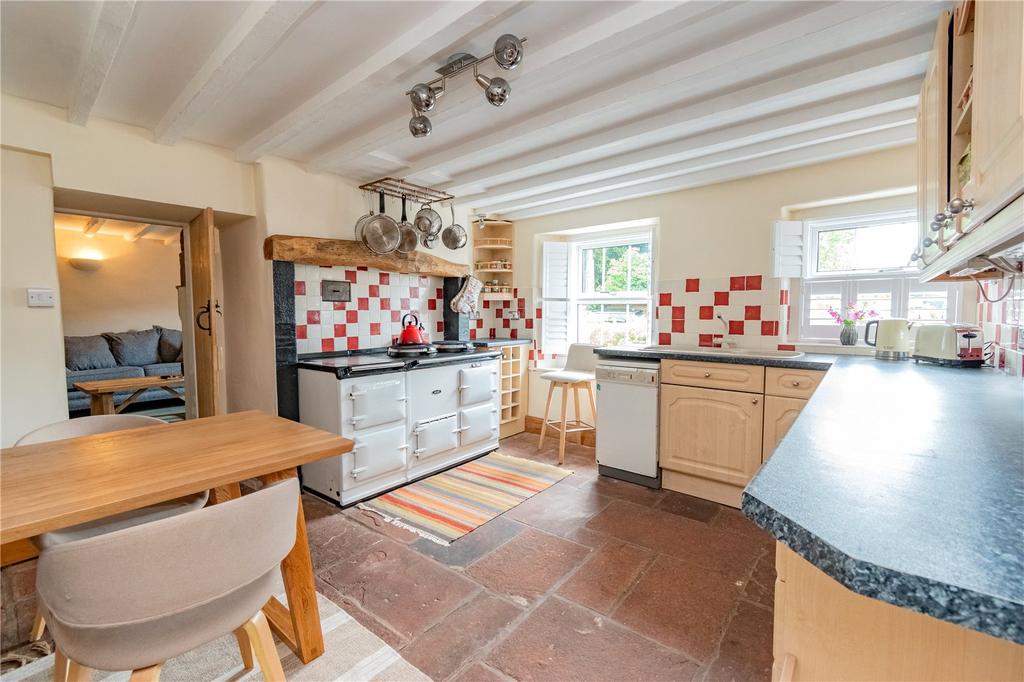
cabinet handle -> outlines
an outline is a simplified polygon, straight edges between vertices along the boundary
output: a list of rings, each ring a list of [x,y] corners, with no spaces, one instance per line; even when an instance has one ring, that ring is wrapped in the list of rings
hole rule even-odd
[[[353,479],[358,479],[358,475],[363,472],[367,470],[367,467],[358,467],[351,470],[350,474]]]
[[[800,386],[800,382],[795,380],[792,383],[793,387],[798,387]]]
[[[704,376],[706,378],[710,378],[711,374],[709,371],[705,371]]]
[[[753,398],[752,400],[752,404],[758,404],[758,398]]]

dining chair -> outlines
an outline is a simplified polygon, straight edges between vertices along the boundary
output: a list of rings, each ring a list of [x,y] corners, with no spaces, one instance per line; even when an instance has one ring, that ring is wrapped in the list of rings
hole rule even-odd
[[[538,445],[538,451],[542,448],[546,432],[549,427],[559,431],[559,465],[564,464],[566,434],[575,432],[594,431],[597,427],[582,421],[581,415],[579,391],[584,388],[588,395],[593,417],[596,423],[597,411],[592,386],[595,376],[597,357],[594,351],[598,346],[586,344],[572,344],[569,348],[565,368],[541,374],[541,378],[550,382],[549,388]],[[549,421],[549,414],[555,388],[561,388],[561,414],[559,419]],[[569,390],[573,391],[575,406],[575,419],[571,426],[567,419],[568,394]]]
[[[202,508],[208,501],[209,491],[199,493],[138,509],[132,510],[36,536],[32,542],[41,550],[63,543],[87,538]],[[162,420],[144,415],[120,415],[89,416],[66,420],[42,426],[28,433],[15,442],[15,447],[62,440],[76,437],[165,424]],[[31,634],[31,640],[41,639],[45,628],[45,620],[37,612]]]
[[[251,668],[253,651],[266,680],[284,680],[284,672],[265,616],[261,610],[278,588],[279,564],[295,545],[299,495],[297,478],[271,484],[256,492],[199,510],[48,548],[41,553],[37,573],[37,592],[56,645],[54,682],[78,682],[89,678],[90,670],[131,671],[131,680],[158,680],[163,662],[233,632],[237,638],[244,667]]]

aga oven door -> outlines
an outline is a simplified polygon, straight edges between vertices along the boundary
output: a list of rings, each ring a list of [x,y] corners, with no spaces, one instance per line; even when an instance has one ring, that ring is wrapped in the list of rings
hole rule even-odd
[[[493,403],[489,402],[477,406],[460,410],[460,430],[461,446],[467,446],[479,444],[489,440],[497,441],[499,430],[499,417],[497,408]]]
[[[483,363],[475,363],[460,370],[460,405],[472,405],[492,400],[497,391],[498,373],[497,361]]]
[[[407,399],[404,375],[385,375],[345,381],[344,396],[348,398],[345,407],[347,413],[343,417],[344,426],[353,430],[362,430],[381,425],[405,420]]]
[[[405,423],[375,430],[356,434],[353,439],[355,444],[351,453],[344,456],[343,489],[351,489],[373,479],[397,472],[403,472],[406,466],[407,441]]]
[[[457,415],[453,413],[433,420],[418,422],[413,431],[414,440],[413,457],[413,462],[422,461],[449,451],[455,449],[458,445]]]

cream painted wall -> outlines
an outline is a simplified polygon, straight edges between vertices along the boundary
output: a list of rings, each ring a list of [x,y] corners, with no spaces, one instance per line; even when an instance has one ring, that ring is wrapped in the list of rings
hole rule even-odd
[[[161,241],[142,239],[131,243],[119,236],[97,234],[90,238],[79,232],[55,229],[56,249],[64,336],[78,336],[136,329],[147,329],[155,325],[181,330],[176,287],[179,283],[179,247],[175,245],[165,246]],[[70,266],[69,259],[91,252],[103,256],[99,269],[92,271],[81,271]]]
[[[5,148],[0,151],[2,178],[0,185],[0,285],[3,293],[0,302],[0,445],[6,448],[27,432],[42,425],[68,418],[60,308],[27,308],[27,287],[51,288],[57,291],[59,285],[54,249],[51,165],[48,157]]]

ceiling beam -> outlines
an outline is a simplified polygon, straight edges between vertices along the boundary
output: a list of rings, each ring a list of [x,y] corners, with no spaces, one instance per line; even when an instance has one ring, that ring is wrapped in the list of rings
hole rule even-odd
[[[819,129],[880,114],[907,109],[916,105],[920,86],[919,78],[912,78],[889,85],[873,88],[811,105],[792,108],[776,114],[747,116],[737,125],[717,126],[703,133],[698,125],[687,126],[695,133],[674,141],[651,145],[630,151],[497,185],[481,193],[474,193],[471,186],[454,189],[453,193],[480,209],[556,189],[570,191],[572,187],[594,181],[696,158],[809,130]]]
[[[253,4],[249,6],[195,75],[178,95],[155,128],[153,137],[160,144],[174,144],[182,137],[253,69],[278,47],[281,41],[318,3],[308,0]]]
[[[134,0],[108,0],[101,3],[97,11],[88,47],[79,64],[73,91],[70,96],[68,111],[68,121],[74,124],[85,126],[132,20],[136,4]]]
[[[624,188],[597,195],[575,198],[511,213],[502,217],[511,220],[519,220],[625,201],[642,197],[668,193],[755,176],[911,144],[916,140],[916,126],[906,126],[869,133],[861,136],[827,142],[820,145],[780,153],[749,161],[745,161],[684,176],[671,178],[652,183]]]
[[[516,79],[530,75],[535,85],[542,75],[549,72],[547,81],[604,54],[614,54],[630,43],[645,40],[670,31],[677,25],[699,23],[701,19],[728,11],[730,7],[664,2],[638,2],[629,4],[616,12],[591,24],[575,23],[564,26],[564,35],[554,42],[546,45],[528,44],[526,57],[511,75]],[[371,130],[359,132],[311,159],[305,166],[312,171],[327,171],[346,161],[371,153],[393,140],[396,134],[406,134],[409,112],[403,109],[402,113],[375,126]],[[449,91],[438,106],[439,111],[430,115],[437,125],[458,115],[468,103],[481,101],[479,87],[468,78],[449,85]]]
[[[401,171],[405,177],[419,181],[448,167],[470,163],[484,151],[502,144],[505,140],[529,135],[538,129],[578,129],[586,120],[607,120],[608,112],[621,112],[623,118],[635,110],[639,100],[651,107],[664,106],[706,93],[735,77],[738,68],[747,80],[765,76],[860,46],[880,45],[920,51],[925,45],[924,38],[934,32],[934,18],[926,18],[920,7],[912,6],[900,12],[899,5],[884,5],[884,11],[876,5],[861,3],[839,3],[795,18],[750,35],[738,35],[716,48],[692,54],[687,58],[585,97],[573,99],[560,106],[538,108],[533,115],[525,114],[514,125],[488,129],[461,142],[422,156]],[[902,40],[896,43],[879,36],[891,35],[892,27],[900,24],[901,17],[913,27],[914,37],[922,40]],[[868,34],[850,25],[873,25],[882,20],[884,24]]]
[[[694,132],[720,128],[797,107],[804,107],[829,99],[876,88],[888,88],[895,82],[921,77],[931,48],[914,45],[914,41],[905,41],[820,63],[815,66],[698,101],[686,107],[672,109],[627,123],[613,126],[499,161],[458,176],[445,190],[458,196],[467,191],[473,192],[477,182],[492,185],[523,179],[524,175],[533,175],[573,165],[573,160],[585,154],[588,161],[603,150],[608,157],[624,149],[670,143]],[[893,87],[903,87],[903,97],[909,93],[904,84]]]
[[[141,238],[159,226],[152,224],[145,224],[142,225],[134,231],[125,235],[125,240],[132,242],[136,242]]]
[[[910,108],[834,125],[830,127],[811,130],[788,135],[697,158],[599,180],[565,189],[559,189],[505,202],[497,205],[474,207],[480,208],[482,212],[502,215],[578,197],[583,197],[631,186],[642,185],[724,166],[728,166],[784,152],[816,146],[828,142],[861,136],[869,133],[896,128],[913,128],[916,123],[916,109]]]
[[[357,95],[391,82],[412,66],[421,64],[446,46],[465,40],[481,25],[485,25],[513,6],[513,2],[484,2],[480,0],[461,2],[446,2],[435,13],[384,45],[359,63],[356,67],[244,142],[236,150],[236,158],[241,161],[254,161],[272,152],[296,137],[328,120],[338,108],[350,106]]]
[[[87,222],[83,228],[83,234],[88,235],[92,235],[96,234],[106,221],[103,218],[91,217]]]

